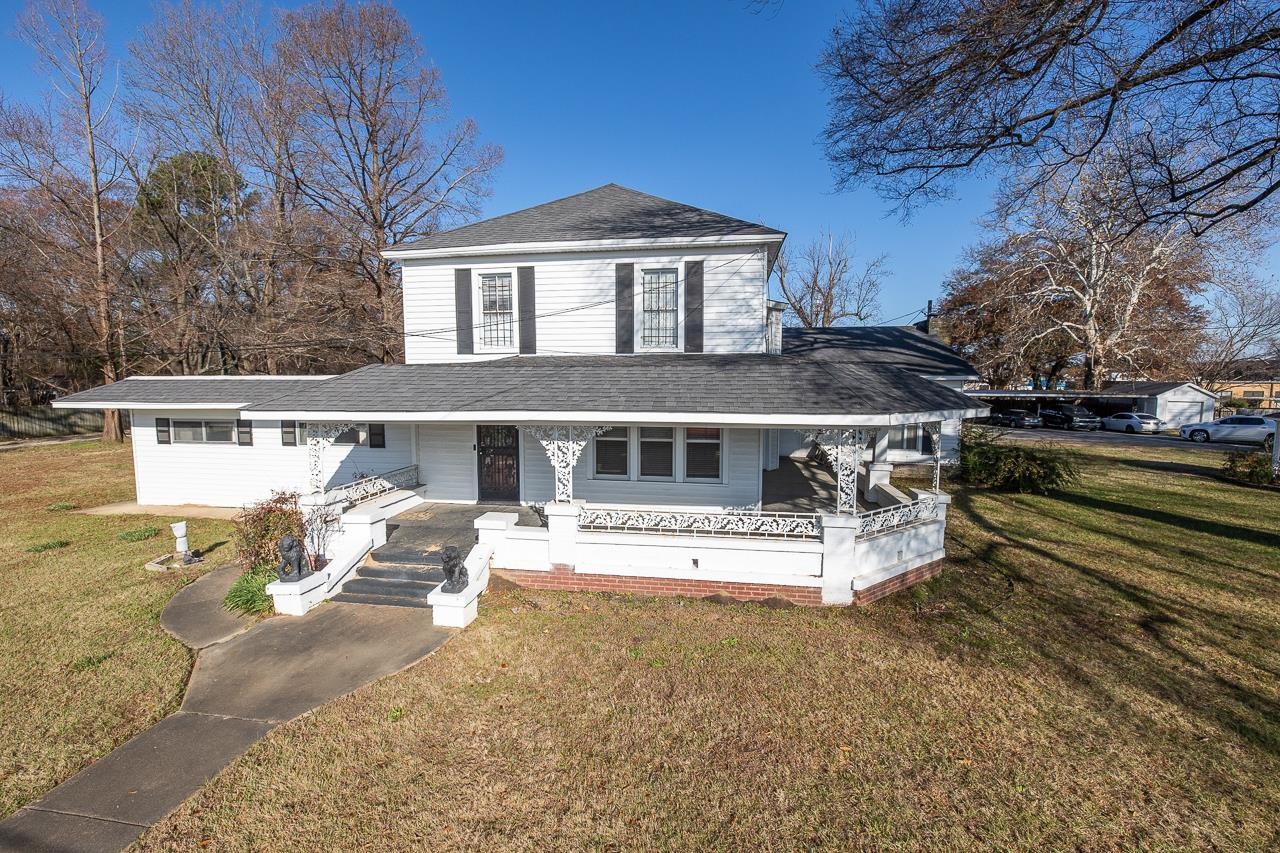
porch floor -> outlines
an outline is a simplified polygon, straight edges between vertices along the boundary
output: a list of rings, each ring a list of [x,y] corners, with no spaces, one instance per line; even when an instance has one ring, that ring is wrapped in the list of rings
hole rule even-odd
[[[763,472],[762,493],[762,512],[835,512],[837,483],[832,473],[823,466],[812,460],[783,457],[777,469]],[[864,494],[860,489],[857,499],[859,512],[875,507],[868,505]]]
[[[372,557],[379,562],[400,563],[414,563],[448,545],[454,545],[462,551],[464,557],[476,540],[474,521],[487,512],[515,512],[519,517],[518,524],[525,526],[542,526],[541,519],[531,507],[507,504],[462,504],[428,503],[389,519],[387,523],[388,537],[387,543],[372,551]]]

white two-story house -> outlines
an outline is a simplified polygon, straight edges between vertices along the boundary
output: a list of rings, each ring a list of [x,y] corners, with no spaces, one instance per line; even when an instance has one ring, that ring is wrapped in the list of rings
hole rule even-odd
[[[947,497],[937,489],[936,469],[961,419],[986,411],[956,388],[973,371],[938,342],[911,329],[782,331],[780,306],[769,299],[768,279],[786,235],[778,230],[611,185],[397,246],[386,254],[402,266],[406,364],[373,365],[332,377],[136,377],[69,396],[55,406],[130,409],[138,503],[240,506],[287,489],[344,509],[354,530],[376,504],[386,514],[426,502],[475,504],[489,568],[529,586],[701,595],[722,592],[746,599],[783,597],[804,605],[863,602],[935,573],[942,555]],[[905,493],[890,480],[894,461],[933,462],[933,487]],[[501,504],[539,506],[544,524],[522,526]]]

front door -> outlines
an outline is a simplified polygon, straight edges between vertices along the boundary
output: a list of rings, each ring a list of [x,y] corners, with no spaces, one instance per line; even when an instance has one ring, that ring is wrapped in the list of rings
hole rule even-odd
[[[479,494],[480,501],[517,501],[519,497],[519,456],[518,452],[519,432],[516,426],[478,425],[477,430],[477,439]]]

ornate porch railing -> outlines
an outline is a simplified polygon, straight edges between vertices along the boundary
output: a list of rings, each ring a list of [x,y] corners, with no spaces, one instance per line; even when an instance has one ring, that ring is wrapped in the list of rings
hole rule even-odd
[[[938,503],[934,497],[926,497],[911,502],[860,513],[856,516],[858,522],[855,533],[858,538],[867,538],[937,518]]]
[[[708,513],[654,510],[584,508],[577,517],[580,530],[611,532],[652,533],[671,535],[745,537],[749,538],[817,540],[821,538],[821,525],[819,516],[815,513],[734,512]]]
[[[329,503],[342,503],[349,506],[401,489],[411,489],[418,485],[418,465],[410,465],[379,474],[360,477],[348,483],[336,487],[329,492]]]

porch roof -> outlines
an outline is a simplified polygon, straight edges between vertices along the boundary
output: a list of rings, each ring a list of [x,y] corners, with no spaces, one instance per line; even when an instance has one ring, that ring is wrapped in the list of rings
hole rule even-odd
[[[742,424],[787,426],[828,425],[882,425],[976,416],[987,411],[985,404],[908,371],[886,365],[843,364],[788,356],[756,354],[705,355],[666,354],[656,355],[562,356],[513,357],[465,363],[373,365],[244,407],[245,418],[477,421],[521,423],[634,422]]]

